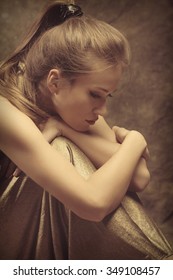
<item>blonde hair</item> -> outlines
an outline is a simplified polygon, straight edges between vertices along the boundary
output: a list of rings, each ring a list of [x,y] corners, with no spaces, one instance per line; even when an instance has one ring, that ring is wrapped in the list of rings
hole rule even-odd
[[[17,107],[33,119],[37,123],[49,116],[40,108],[37,103],[38,86],[40,81],[47,75],[52,68],[58,68],[66,78],[72,78],[82,74],[90,72],[95,70],[94,65],[94,60],[99,60],[105,63],[109,67],[113,66],[121,62],[125,65],[129,64],[130,55],[128,42],[122,34],[116,29],[107,23],[88,17],[72,17],[66,20],[61,24],[45,30],[44,27],[43,17],[50,7],[49,6],[34,26],[22,45],[18,49],[11,58],[6,61],[1,68],[0,75],[1,80],[0,85],[4,90],[0,93],[5,96]],[[51,6],[51,9],[59,5],[59,1],[55,1]],[[43,27],[40,32],[41,24]]]

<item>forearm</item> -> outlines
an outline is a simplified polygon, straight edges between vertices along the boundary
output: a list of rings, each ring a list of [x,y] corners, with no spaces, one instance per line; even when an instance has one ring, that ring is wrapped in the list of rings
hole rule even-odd
[[[95,126],[91,127],[90,131],[83,133],[76,131],[68,126],[62,122],[58,122],[57,126],[57,119],[50,119],[43,128],[42,132],[46,140],[50,143],[57,135],[62,133],[66,138],[68,138],[78,146],[87,156],[92,162],[95,166],[97,168],[101,167],[104,163],[108,161],[111,157],[113,155],[118,151],[121,146],[121,144],[116,141],[115,133],[113,132],[103,119],[99,119]],[[131,181],[129,188],[132,191],[140,191],[144,189],[148,184],[150,179],[150,175],[146,163],[146,161],[142,156],[139,160],[137,165],[134,171],[132,176]]]
[[[91,133],[82,133],[75,131],[71,128],[67,127],[65,131],[65,136],[75,143],[88,157],[92,162],[95,166],[97,168],[101,167],[104,163],[108,161],[111,157],[113,155],[118,151],[121,145],[121,144],[117,143],[115,137],[109,137],[111,140],[106,139],[99,136],[94,135]],[[138,162],[132,176],[129,188],[132,191],[142,191],[148,184],[150,180],[150,174],[147,167],[146,160],[142,157],[141,157]]]
[[[116,142],[115,138],[114,136],[114,141],[110,141],[106,139],[99,136],[93,134],[89,132],[85,133],[78,132],[68,127],[65,131],[64,136],[71,140],[74,143],[83,151],[92,162],[95,166],[97,168],[101,167],[105,162],[110,159],[111,156],[117,152],[120,146],[120,144]]]
[[[99,181],[100,194],[102,188],[105,189],[105,183],[107,187],[107,191],[108,192],[104,193],[104,198],[100,199],[101,201],[105,200],[106,205],[110,205],[108,212],[109,213],[119,205],[128,189],[132,177],[139,160],[140,159],[145,148],[143,143],[143,147],[141,150],[141,144],[139,140],[136,141],[133,133],[127,137],[122,144],[119,150],[100,168],[92,175],[92,184],[95,180]]]

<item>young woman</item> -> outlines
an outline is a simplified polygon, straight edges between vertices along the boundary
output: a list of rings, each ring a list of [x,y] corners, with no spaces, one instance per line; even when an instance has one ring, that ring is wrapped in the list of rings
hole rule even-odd
[[[123,128],[115,127],[111,130],[104,120],[107,98],[115,92],[125,70],[129,63],[129,49],[127,41],[119,31],[105,23],[82,15],[81,9],[77,6],[54,1],[47,8],[33,26],[26,38],[13,55],[2,63],[0,73],[0,126],[1,134],[0,139],[1,159],[1,194],[0,207],[1,211],[0,244],[0,254],[2,259],[142,259],[160,259],[170,255],[172,251],[168,243],[151,220],[147,217],[136,196],[132,191],[142,191],[147,185],[150,177],[146,162],[148,155],[147,144],[143,136],[138,131],[129,131]]]

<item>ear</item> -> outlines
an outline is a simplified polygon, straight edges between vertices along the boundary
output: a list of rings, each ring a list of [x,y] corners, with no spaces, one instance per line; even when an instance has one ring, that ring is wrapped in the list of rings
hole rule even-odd
[[[59,85],[60,75],[60,71],[57,69],[51,69],[49,72],[49,73],[47,77],[47,85],[51,93],[57,93],[58,91]]]

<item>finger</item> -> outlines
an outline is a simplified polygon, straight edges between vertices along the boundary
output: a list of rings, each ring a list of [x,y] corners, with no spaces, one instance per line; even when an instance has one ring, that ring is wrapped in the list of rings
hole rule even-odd
[[[115,133],[127,135],[130,131],[131,130],[125,129],[127,128],[117,126],[113,126],[112,129]]]
[[[120,127],[116,126],[113,126],[112,129],[115,133]]]
[[[118,130],[121,128],[117,126],[113,126],[112,129],[115,135],[115,139],[119,144],[120,142],[117,136],[118,134]]]
[[[119,128],[118,130],[117,128],[116,136],[117,140],[121,143],[122,143],[128,134],[129,132],[130,131],[124,128]]]

